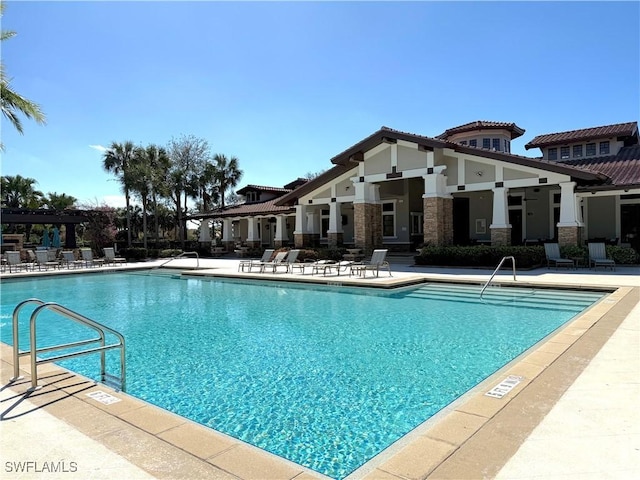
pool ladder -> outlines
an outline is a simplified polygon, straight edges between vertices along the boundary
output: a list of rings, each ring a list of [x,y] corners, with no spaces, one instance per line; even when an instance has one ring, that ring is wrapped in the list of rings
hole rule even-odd
[[[171,258],[159,265],[154,267],[153,269],[157,269],[162,267],[174,260],[184,257],[189,256],[195,256],[196,258],[196,269],[200,268],[199,267],[199,255],[197,252],[193,251],[188,251],[190,252],[184,252],[176,256]]]
[[[125,391],[126,383],[125,356],[125,341],[123,335],[110,328],[54,302],[45,302],[34,297],[23,301],[16,306],[13,313],[13,349],[14,381],[22,378],[19,372],[19,358],[30,354],[31,380],[32,385],[30,390],[39,390],[37,370],[38,365],[94,353],[100,353],[100,374],[101,382],[118,390]],[[91,339],[40,348],[36,347],[36,328],[38,315],[46,310],[51,311],[82,325],[86,326],[97,332],[98,337]],[[19,313],[27,304],[38,304],[30,316],[30,347],[28,351],[19,352]],[[106,373],[106,350],[120,348],[120,377]],[[79,351],[54,356],[38,360],[37,355],[46,352],[83,346],[98,343],[98,346]],[[106,345],[106,333],[113,334],[117,339],[117,343]]]
[[[481,290],[480,294],[480,298],[482,301],[482,297],[485,290],[490,284],[493,279],[502,266],[505,261],[509,259],[512,261],[513,276],[513,280],[516,281],[516,271],[515,258],[512,256],[503,257],[489,279],[484,285]]]

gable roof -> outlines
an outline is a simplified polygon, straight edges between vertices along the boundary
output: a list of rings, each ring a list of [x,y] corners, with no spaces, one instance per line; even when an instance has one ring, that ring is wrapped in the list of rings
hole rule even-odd
[[[494,151],[477,147],[464,146],[456,142],[449,142],[425,136],[413,134],[396,130],[384,126],[377,131],[330,159],[336,166],[291,192],[284,195],[275,201],[277,205],[293,204],[300,197],[309,193],[323,184],[356,167],[360,161],[364,161],[364,153],[383,143],[393,143],[399,139],[418,144],[422,149],[431,151],[437,148],[449,148],[457,152],[489,158],[510,163],[567,175],[585,182],[601,183],[607,179],[601,172],[589,171],[561,162],[543,161],[537,158],[533,158],[516,155],[510,153]]]
[[[291,191],[291,189],[275,187],[267,186],[261,186],[257,185],[249,184],[238,190],[236,193],[241,195],[245,195],[249,191],[255,191],[275,193],[287,193]]]
[[[275,203],[279,198],[261,202],[235,205],[226,207],[223,209],[219,209],[209,212],[199,213],[189,216],[189,219],[219,218],[240,217],[247,216],[266,215],[264,216],[296,212],[291,206],[278,206]]]
[[[511,135],[511,140],[519,137],[524,134],[525,130],[519,127],[515,123],[478,120],[479,121],[472,122],[448,129],[443,133],[435,137],[436,139],[446,140],[451,136],[457,134],[476,130],[505,129],[509,131]]]
[[[638,130],[637,121],[617,124],[561,132],[539,135],[525,145],[525,149],[538,148],[588,140],[594,140],[599,138],[638,136]]]

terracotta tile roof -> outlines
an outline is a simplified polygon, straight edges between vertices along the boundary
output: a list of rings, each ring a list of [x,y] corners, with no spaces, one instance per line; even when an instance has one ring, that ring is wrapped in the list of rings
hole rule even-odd
[[[249,184],[240,189],[235,192],[243,196],[245,192],[250,191],[270,192],[277,193],[287,193],[291,191],[291,189],[275,187],[267,186],[261,186],[257,185]]]
[[[547,147],[545,146],[564,144],[580,141],[621,136],[632,136],[638,134],[638,129],[637,122],[629,122],[623,123],[562,132],[539,135],[525,145],[526,149]]]
[[[193,219],[212,218],[240,217],[245,216],[264,215],[290,213],[295,212],[295,209],[289,206],[279,206],[275,205],[276,199],[272,199],[264,202],[251,203],[235,205],[227,207],[224,210],[220,209],[209,212],[194,214],[189,217]]]
[[[435,137],[436,139],[446,140],[451,136],[455,134],[482,129],[505,129],[511,132],[511,138],[512,140],[519,137],[524,134],[525,130],[519,127],[515,123],[478,120],[479,121],[472,122],[448,129],[443,133]]]
[[[640,186],[640,145],[632,145],[634,146],[623,147],[616,156],[608,156],[584,158],[577,160],[573,160],[562,162],[581,169],[606,175],[610,179],[602,185],[604,186],[629,187],[635,187]]]

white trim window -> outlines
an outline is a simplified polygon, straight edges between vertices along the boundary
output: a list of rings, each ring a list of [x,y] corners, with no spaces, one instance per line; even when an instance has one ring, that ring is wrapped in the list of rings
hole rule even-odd
[[[382,232],[383,238],[396,238],[396,201],[395,201],[382,202]]]
[[[320,222],[321,224],[320,239],[325,239],[329,238],[327,233],[329,229],[330,214],[330,210],[328,209],[323,209],[321,212]]]

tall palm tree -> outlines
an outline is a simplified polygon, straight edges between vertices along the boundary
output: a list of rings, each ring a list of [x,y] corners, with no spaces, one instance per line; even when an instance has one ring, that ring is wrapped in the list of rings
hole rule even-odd
[[[58,194],[55,192],[49,192],[47,197],[44,200],[46,204],[50,209],[59,210],[64,210],[68,208],[73,207],[77,201],[77,199],[64,193]]]
[[[136,149],[132,141],[126,141],[123,143],[112,142],[111,146],[104,152],[103,159],[103,168],[108,172],[112,173],[118,177],[125,195],[127,226],[127,235],[128,247],[131,247],[132,243],[131,220],[129,183],[131,182],[129,171],[130,166],[134,160]]]
[[[13,125],[20,134],[24,133],[19,114],[21,114],[27,118],[35,120],[38,124],[45,124],[46,120],[45,116],[41,110],[39,105],[25,98],[12,89],[10,83],[11,79],[7,75],[5,71],[4,65],[0,63],[0,106],[2,113]],[[15,32],[3,30],[0,35],[0,42],[15,36]],[[0,1],[0,16],[3,15],[5,3]],[[0,148],[3,148],[2,142]]]
[[[156,242],[158,240],[160,231],[159,216],[156,212],[158,208],[158,199],[168,196],[167,182],[168,174],[171,166],[171,162],[165,149],[154,144],[150,144],[145,148],[144,155],[150,168],[150,173],[151,201],[154,214],[154,229]]]
[[[239,160],[234,156],[228,158],[223,154],[216,154],[214,158],[217,174],[217,186],[220,194],[221,208],[225,208],[225,196],[227,189],[234,188],[239,182],[243,175],[243,171],[239,169]]]
[[[43,202],[43,195],[41,191],[36,190],[34,186],[38,182],[34,179],[17,175],[15,176],[2,176],[0,180],[0,186],[2,198],[2,206],[13,208],[39,208]],[[25,224],[25,237],[29,239],[32,227],[32,224]],[[12,233],[17,231],[16,226],[12,225],[7,232]]]

